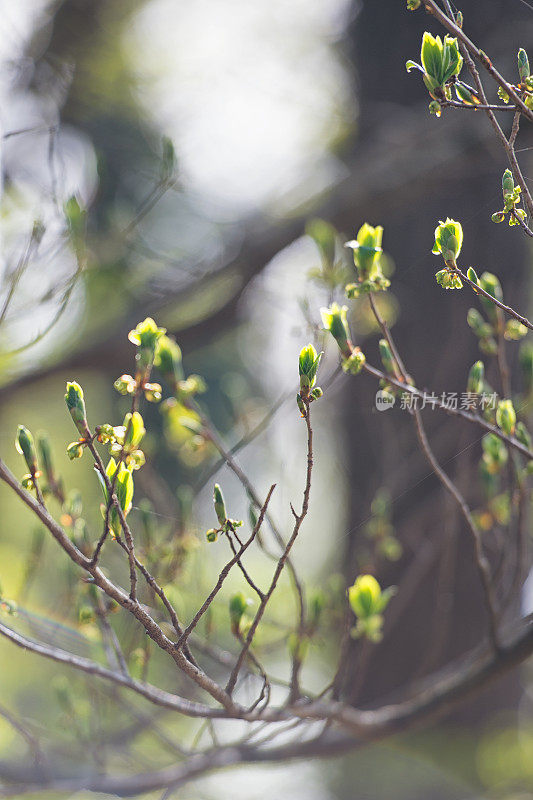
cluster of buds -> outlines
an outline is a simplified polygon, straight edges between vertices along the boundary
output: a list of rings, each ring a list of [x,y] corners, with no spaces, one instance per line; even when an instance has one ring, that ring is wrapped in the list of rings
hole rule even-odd
[[[367,574],[359,576],[348,590],[348,598],[350,606],[357,619],[357,623],[351,632],[353,638],[365,637],[374,642],[380,641],[382,637],[383,613],[395,591],[395,587],[390,587],[383,591],[375,577]]]
[[[480,350],[487,355],[494,355],[497,351],[497,344],[493,335],[494,331],[492,325],[486,321],[478,310],[474,308],[470,308],[467,314],[467,322],[469,326],[478,339]]]
[[[526,211],[517,207],[521,201],[521,187],[515,185],[512,173],[510,169],[506,169],[502,178],[502,191],[504,203],[503,209],[494,213],[491,218],[493,222],[500,223],[504,221],[507,213],[509,215],[509,226],[518,225],[526,220]]]
[[[209,529],[206,534],[207,541],[211,543],[218,540],[219,535],[235,532],[235,529],[242,526],[243,522],[239,520],[235,520],[228,518],[224,499],[220,486],[217,484],[214,485],[213,499],[215,512],[219,525],[218,527]]]
[[[462,69],[463,60],[460,54],[457,39],[446,35],[443,40],[438,36],[434,37],[427,31],[423,34],[420,57],[421,63],[410,60],[406,62],[406,68],[409,73],[413,69],[417,69],[422,73],[424,83],[432,99],[429,107],[430,113],[441,116],[441,103],[451,100],[451,85],[459,86],[459,92],[456,88],[458,99],[471,105],[479,101],[474,90],[461,82],[457,83],[457,77]]]
[[[114,427],[107,423],[97,426],[95,430],[97,441],[108,446],[110,455],[117,456],[123,460],[127,466],[134,470],[138,469],[144,465],[145,459],[144,452],[138,448],[146,432],[142,416],[139,412],[125,414],[123,425]]]
[[[432,249],[432,253],[437,255],[441,254],[446,266],[443,270],[438,271],[435,276],[438,283],[445,289],[460,289],[464,285],[456,271],[457,266],[456,260],[461,251],[463,239],[463,233],[461,224],[454,220],[448,218],[443,222],[441,220],[435,231],[435,242]]]
[[[374,227],[365,222],[359,230],[355,239],[345,243],[345,247],[352,249],[359,281],[346,285],[346,294],[352,300],[370,292],[383,291],[390,287],[390,282],[383,274],[380,261],[382,253],[382,240],[383,230],[382,226]]]
[[[530,73],[530,69],[528,57],[526,52],[523,48],[519,48],[517,56],[517,60],[518,72],[520,80],[518,84],[511,86],[521,97],[528,108],[533,110],[533,78]],[[498,95],[505,103],[509,103],[510,97],[503,87],[498,87]]]
[[[495,355],[497,351],[497,337],[502,332],[504,337],[507,341],[518,341],[526,336],[528,330],[526,326],[514,318],[509,320],[505,321],[500,309],[489,298],[477,291],[484,312],[487,316],[486,320],[476,309],[470,308],[467,315],[467,323],[479,340],[479,346],[481,351],[489,355]],[[485,271],[479,278],[472,268],[469,268],[467,275],[469,279],[474,285],[474,292],[477,285],[492,297],[501,302],[503,298],[502,288],[497,276]]]
[[[321,358],[323,353],[318,353],[311,343],[301,350],[299,357],[299,372],[300,390],[297,396],[297,404],[303,418],[307,417],[307,410],[310,403],[322,397],[323,393],[322,389],[316,385],[316,377]]]
[[[380,556],[390,561],[396,561],[402,556],[402,546],[396,537],[391,519],[391,503],[389,493],[384,489],[380,489],[376,494],[371,505],[371,518],[365,527],[365,535],[375,544],[375,552]]]
[[[121,462],[118,465],[114,458],[111,458],[106,468],[105,473],[110,484],[114,487],[114,492],[125,518],[131,510],[134,491],[134,485],[132,473],[132,468]],[[104,496],[105,503],[100,506],[102,516],[105,520],[108,514],[109,528],[112,534],[117,538],[120,536],[121,524],[118,511],[114,504],[110,506],[111,502],[110,495],[104,477],[97,472]]]
[[[139,385],[136,379],[132,376],[128,374],[122,374],[114,383],[114,387],[121,395],[128,396],[133,396],[138,392]],[[155,403],[160,402],[162,395],[162,388],[160,384],[147,382],[142,383],[142,390],[147,401]]]

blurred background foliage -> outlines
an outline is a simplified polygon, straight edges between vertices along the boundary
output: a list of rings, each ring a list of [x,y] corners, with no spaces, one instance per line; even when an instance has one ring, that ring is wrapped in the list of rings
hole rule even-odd
[[[439,32],[423,12],[407,16],[403,2],[196,0],[191,4],[176,0],[4,0],[0,68],[3,185],[0,218],[2,284],[0,339],[0,442],[2,456],[18,476],[23,469],[13,446],[17,423],[48,432],[65,486],[80,491],[88,528],[98,531],[100,491],[88,458],[70,463],[63,448],[75,437],[62,400],[65,380],[76,379],[85,389],[91,423],[121,423],[128,403],[112,389],[113,379],[134,369],[127,331],[149,314],[177,336],[187,372],[205,376],[209,391],[200,399],[228,446],[248,436],[267,414],[262,431],[239,454],[240,463],[263,493],[274,480],[278,485],[272,508],[282,531],[290,522],[289,502],[300,490],[304,450],[295,399],[297,352],[317,332],[318,308],[331,300],[331,290],[316,278],[321,257],[305,229],[310,217],[326,217],[349,239],[364,220],[385,226],[384,245],[392,291],[384,301],[409,370],[436,391],[463,391],[468,368],[477,357],[476,341],[464,322],[471,297],[444,292],[435,284],[430,251],[436,220],[451,215],[464,223],[466,262],[499,274],[507,301],[531,313],[530,249],[517,230],[491,227],[490,216],[498,207],[504,159],[483,117],[451,111],[438,121],[427,116],[425,92],[405,72],[404,61],[417,56],[423,29]],[[344,573],[349,582],[369,557],[369,543],[394,531],[399,547],[377,563],[384,583],[407,584],[378,656],[354,642],[354,681],[358,703],[371,705],[477,643],[484,616],[467,537],[415,448],[408,418],[398,409],[376,415],[373,400],[376,387],[362,380],[332,380],[315,414],[317,469],[309,521],[294,554],[311,586],[323,586],[333,597]],[[183,797],[284,796],[321,799],[517,798],[533,793],[533,741],[528,671],[501,680],[456,716],[431,731],[329,763],[246,769],[221,776],[205,778],[183,792]],[[201,725],[162,714],[144,731],[142,703],[0,643],[2,666],[0,706],[22,715],[27,725],[58,749],[61,759],[144,769],[168,763],[176,743],[192,743]],[[221,546],[206,546],[204,531],[214,523],[210,498],[214,477],[223,485],[231,515],[247,520],[249,502],[235,477],[219,464],[213,446],[183,426],[183,412],[146,409],[148,466],[138,473],[132,518],[137,535],[181,542],[185,552],[170,587],[188,619],[225,558]],[[16,499],[0,487],[0,577],[5,595],[20,602],[15,626],[81,653],[102,657],[95,620],[84,620],[87,588]],[[470,34],[505,72],[513,68],[516,50],[531,40],[533,9],[517,0],[466,1],[461,5]],[[429,412],[427,422],[436,451],[474,504],[481,500],[474,476],[481,451],[478,434]],[[181,681],[142,640],[131,621],[111,617],[138,673],[177,691]],[[311,689],[323,686],[334,664],[339,621],[335,618],[314,644],[303,679]],[[286,618],[295,612],[285,577],[259,644],[287,637]],[[242,585],[235,575],[205,623],[220,644],[232,649],[226,599]],[[0,775],[9,780],[9,763],[22,761],[25,746],[14,729],[0,717]],[[378,362],[374,325],[359,302],[353,309],[352,328],[370,360]],[[63,205],[74,194],[85,211],[86,237],[75,238],[64,220]],[[259,556],[249,559],[256,574],[266,579],[271,565]],[[287,670],[284,647],[270,656],[277,675]],[[337,355],[328,347],[321,373],[333,376]],[[38,244],[31,233],[36,219],[44,228]],[[523,153],[524,173],[533,174],[529,153]],[[118,557],[107,552],[108,566],[120,570]],[[422,581],[409,595],[414,571]],[[172,561],[171,545],[160,557]]]

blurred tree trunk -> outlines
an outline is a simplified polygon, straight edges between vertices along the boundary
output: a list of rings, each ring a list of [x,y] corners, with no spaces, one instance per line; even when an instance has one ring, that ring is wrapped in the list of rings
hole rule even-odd
[[[402,603],[400,615],[381,646],[365,648],[353,643],[353,670],[348,682],[357,689],[358,702],[369,705],[474,647],[486,636],[487,622],[470,535],[452,500],[448,497],[418,448],[412,418],[404,411],[375,412],[374,387],[361,377],[347,382],[344,409],[352,483],[351,524],[347,577],[354,579],[357,552],[365,538],[363,521],[369,516],[372,497],[379,485],[389,486],[393,499],[394,524],[406,551],[399,564],[382,566],[383,583],[401,585],[408,575],[424,577],[407,602],[399,596],[391,603],[390,613],[395,619],[394,603]],[[402,308],[393,332],[407,368],[420,388],[429,386],[437,392],[466,391],[466,375],[471,364],[480,357],[486,362],[489,381],[501,392],[494,358],[480,356],[475,338],[466,323],[467,308],[478,305],[471,291],[445,292],[435,283],[434,272],[441,267],[430,251],[437,221],[448,216],[461,220],[466,234],[461,263],[499,274],[508,302],[525,308],[529,253],[526,238],[513,229],[494,226],[489,216],[501,206],[500,178],[508,163],[495,138],[486,141],[481,130],[490,123],[477,112],[464,119],[455,144],[459,151],[451,170],[425,169],[417,187],[376,206],[372,204],[365,216],[370,223],[384,225],[384,249],[395,258],[396,268],[391,287]],[[427,95],[419,76],[405,75],[405,60],[418,58],[417,45],[425,28],[443,34],[423,10],[407,16],[403,2],[384,0],[378,4],[366,1],[352,28],[352,51],[357,70],[361,125],[357,148],[376,136],[376,126],[387,131],[393,148],[398,135],[397,124],[409,107]],[[474,508],[481,500],[477,477],[481,433],[434,410],[422,414],[438,459]],[[470,0],[461,3],[467,34],[511,76],[516,69],[514,61],[527,12],[517,3],[493,2],[482,5]],[[519,675],[515,670],[460,714],[471,719],[516,706],[519,696]],[[441,124],[418,107],[416,126],[421,131]],[[425,168],[425,154],[419,152],[415,136],[410,159]],[[435,150],[435,161],[449,144],[443,129],[443,140]],[[517,345],[508,346],[508,358],[516,365]],[[375,348],[368,346],[370,362],[380,362]],[[495,542],[488,534],[487,547]]]

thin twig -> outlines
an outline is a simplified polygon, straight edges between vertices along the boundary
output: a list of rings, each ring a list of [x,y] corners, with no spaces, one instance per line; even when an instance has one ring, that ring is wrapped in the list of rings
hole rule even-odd
[[[299,515],[295,515],[295,522],[292,534],[276,567],[270,586],[260,604],[246,637],[245,643],[241,651],[227,683],[226,690],[230,696],[234,690],[237,679],[244,660],[251,645],[258,626],[262,618],[267,605],[277,585],[279,578],[308,511],[313,462],[313,435],[310,418],[310,404],[304,400],[306,404],[307,450],[307,463],[306,480],[301,511]]]

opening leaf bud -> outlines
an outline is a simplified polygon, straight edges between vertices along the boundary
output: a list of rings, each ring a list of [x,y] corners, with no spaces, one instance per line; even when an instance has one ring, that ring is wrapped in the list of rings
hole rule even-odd
[[[224,498],[220,486],[215,483],[213,495],[214,505],[215,512],[220,525],[224,525],[227,520],[227,515]]]
[[[74,423],[81,434],[85,436],[88,428],[86,416],[86,412],[83,391],[80,385],[76,382],[67,382],[66,387],[65,401]]]

